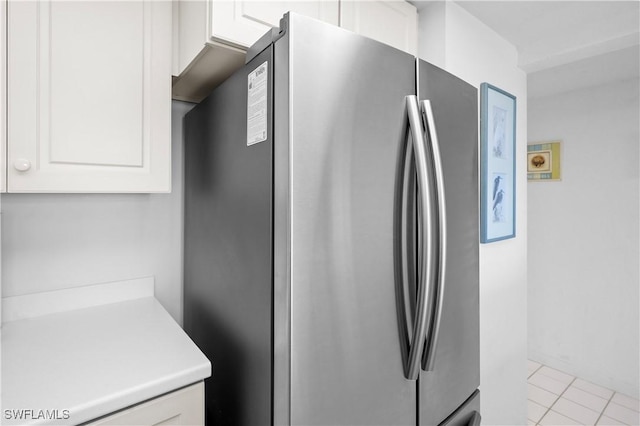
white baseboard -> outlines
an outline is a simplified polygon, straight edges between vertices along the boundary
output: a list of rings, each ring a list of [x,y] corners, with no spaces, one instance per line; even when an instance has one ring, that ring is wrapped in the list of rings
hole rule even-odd
[[[529,348],[528,357],[531,360],[580,378],[587,381],[609,389],[635,398],[639,398],[638,380],[630,375],[627,377],[613,377],[606,374],[604,366],[590,365],[575,365],[574,363],[536,349]]]

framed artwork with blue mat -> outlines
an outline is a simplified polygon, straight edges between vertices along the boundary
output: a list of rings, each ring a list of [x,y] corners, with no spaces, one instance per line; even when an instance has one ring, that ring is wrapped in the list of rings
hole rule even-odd
[[[480,235],[481,243],[489,243],[515,237],[515,202],[516,198],[515,175],[515,141],[516,119],[516,97],[488,83],[482,83],[480,89],[481,100],[480,113],[481,164],[480,173]]]

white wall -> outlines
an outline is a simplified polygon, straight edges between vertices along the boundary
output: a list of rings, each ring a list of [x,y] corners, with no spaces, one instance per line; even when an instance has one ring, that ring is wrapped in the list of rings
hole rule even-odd
[[[182,117],[193,105],[174,101],[172,107],[172,194],[2,194],[2,249],[2,296],[6,297],[99,283],[151,276],[155,277],[155,296],[178,322],[182,322],[182,230],[183,212]]]
[[[639,304],[639,161],[640,118],[639,83],[636,79],[535,99],[529,101],[529,142],[562,139],[562,182],[533,182],[529,184],[529,248],[528,253],[529,350],[531,358],[635,397],[639,395],[640,329]]]
[[[419,10],[419,56],[455,74],[478,88],[482,82],[488,82],[516,96],[517,103],[516,158],[516,238],[489,244],[480,244],[480,318],[481,412],[484,425],[511,425],[526,424],[527,406],[526,368],[527,350],[527,194],[526,170],[527,100],[526,74],[517,67],[517,52],[515,48],[459,6],[451,2],[433,2]]]

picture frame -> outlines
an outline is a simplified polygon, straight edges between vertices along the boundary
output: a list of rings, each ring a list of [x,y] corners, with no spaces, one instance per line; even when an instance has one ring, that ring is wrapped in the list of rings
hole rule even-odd
[[[516,97],[501,89],[487,83],[482,83],[480,87],[480,134],[481,138],[480,201],[480,237],[481,243],[490,243],[515,237],[516,223],[515,205],[516,199],[515,173],[516,105]]]
[[[527,146],[527,179],[532,182],[561,181],[561,141],[551,141],[549,142],[541,142],[529,143]]]

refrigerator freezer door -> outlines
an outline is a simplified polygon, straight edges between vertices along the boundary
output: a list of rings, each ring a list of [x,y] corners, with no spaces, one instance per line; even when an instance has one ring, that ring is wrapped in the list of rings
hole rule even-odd
[[[477,89],[454,76],[424,61],[419,61],[419,100],[430,100],[441,154],[447,215],[446,226],[447,244],[445,277],[440,327],[433,365],[433,371],[422,371],[419,381],[420,396],[419,419],[421,425],[438,425],[461,405],[479,387],[479,350],[478,245],[478,169],[477,136],[478,130]]]
[[[185,180],[184,327],[189,335],[213,363],[213,376],[206,381],[207,424],[238,425],[263,425],[271,423],[272,361],[272,158],[271,113],[273,60],[271,47],[255,58],[221,85],[206,99],[190,111],[185,118]]]
[[[475,391],[471,397],[448,418],[439,426],[480,426],[481,417],[480,414],[480,391]]]
[[[275,140],[276,166],[283,148],[289,153],[283,157],[290,162],[289,190],[290,213],[290,276],[276,274],[276,298],[282,285],[290,285],[290,423],[310,425],[347,425],[378,424],[411,425],[416,423],[416,381],[405,380],[396,307],[394,245],[398,239],[393,230],[398,198],[396,187],[402,176],[400,166],[406,143],[405,96],[415,93],[415,62],[413,56],[346,31],[291,14],[288,35],[276,42],[276,58],[280,44],[290,43],[288,62],[276,64],[276,71],[289,68],[289,92],[285,97],[290,125]],[[283,253],[276,248],[276,264]],[[275,234],[285,232],[276,225]]]

